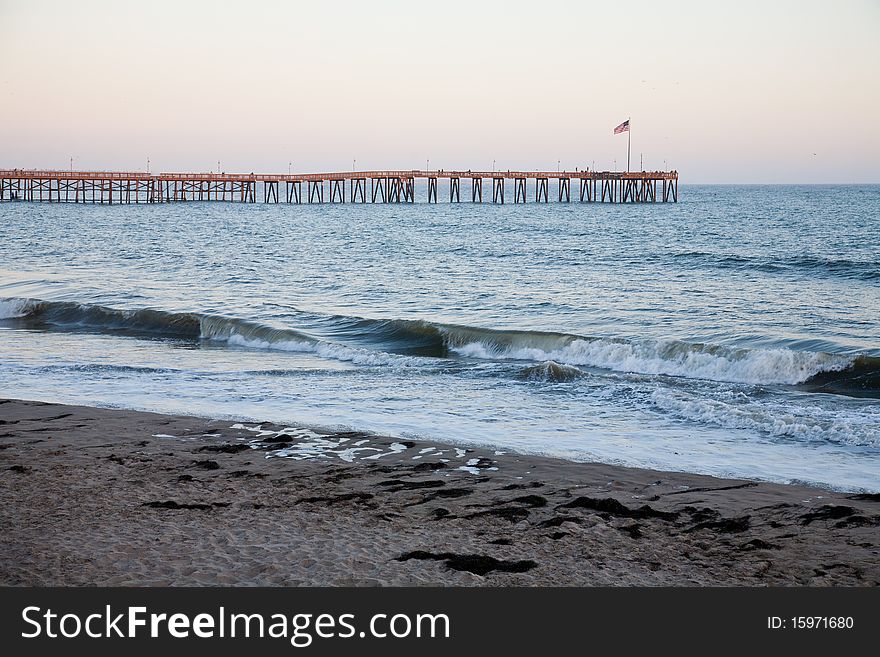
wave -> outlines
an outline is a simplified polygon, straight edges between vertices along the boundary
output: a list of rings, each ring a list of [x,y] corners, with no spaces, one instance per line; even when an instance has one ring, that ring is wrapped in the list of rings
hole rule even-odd
[[[705,264],[721,269],[744,270],[755,270],[770,273],[800,271],[812,274],[838,277],[850,279],[870,281],[880,279],[880,262],[857,260],[842,258],[827,258],[804,255],[796,255],[785,257],[749,256],[733,254],[712,253],[701,251],[687,251],[673,254],[673,258],[680,262],[692,261],[696,263]]]
[[[308,329],[273,326],[252,320],[194,312],[173,312],[155,309],[121,310],[92,304],[17,298],[0,300],[0,318],[30,326],[72,330],[80,329],[199,339],[247,348],[314,353],[321,357],[370,366],[425,366],[426,359],[462,358],[533,363],[520,373],[521,378],[551,381],[571,380],[584,374],[583,366],[630,374],[657,375],[756,385],[794,385],[806,391],[880,397],[880,358],[778,348],[738,348],[673,340],[608,338],[553,332],[489,329],[416,320],[376,319],[302,313],[302,322]]]
[[[115,309],[95,304],[20,298],[0,299],[0,320],[9,320],[29,328],[51,328],[65,330],[86,330],[100,332],[212,341],[245,348],[311,353],[327,358],[363,365],[392,365],[409,366],[420,364],[417,359],[401,357],[391,353],[366,349],[325,341],[297,330],[270,326],[259,322],[226,316],[192,312],[175,312],[149,308],[139,309]]]
[[[743,349],[670,340],[641,339],[631,340],[567,336],[554,339],[547,335],[540,335],[536,341],[510,344],[499,343],[492,341],[468,342],[452,348],[465,357],[541,361],[552,361],[567,365],[592,367],[626,373],[673,376],[726,382],[765,385],[778,384],[795,385],[808,382],[820,373],[835,373],[835,377],[829,379],[829,387],[843,385],[854,362],[854,357],[818,352],[795,351],[787,349]],[[865,358],[869,367],[880,372],[880,359]]]
[[[100,305],[61,301],[47,301],[23,298],[0,299],[0,319],[20,319],[27,325],[37,326],[44,325],[74,328],[100,328],[106,331],[153,333],[171,337],[200,337],[200,316],[194,313],[177,313],[151,309],[122,310],[109,308]]]
[[[844,370],[838,371],[822,371],[809,378],[799,387],[810,392],[823,392],[863,397],[880,397],[880,359],[864,356],[857,356],[853,360],[851,365]]]

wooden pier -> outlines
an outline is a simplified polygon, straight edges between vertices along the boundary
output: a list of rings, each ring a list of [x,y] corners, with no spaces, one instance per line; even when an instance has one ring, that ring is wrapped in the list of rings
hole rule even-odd
[[[438,203],[438,180],[448,181],[448,202],[461,203],[463,181],[470,186],[470,202],[525,203],[531,199],[538,203],[558,202],[567,203],[572,201],[572,181],[576,181],[574,193],[579,202],[639,203],[678,202],[678,171],[611,172],[607,171],[488,171],[398,170],[300,174],[166,173],[0,169],[0,201],[119,204],[206,201],[285,203],[415,203],[415,180],[426,180],[427,203]],[[491,187],[484,196],[484,181],[491,181]],[[551,194],[551,180],[555,193]]]

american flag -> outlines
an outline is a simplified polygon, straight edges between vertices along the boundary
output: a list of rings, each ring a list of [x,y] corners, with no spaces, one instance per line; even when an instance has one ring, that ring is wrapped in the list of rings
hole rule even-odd
[[[624,132],[628,132],[630,128],[629,124],[631,123],[629,119],[614,128],[614,134],[620,134]]]

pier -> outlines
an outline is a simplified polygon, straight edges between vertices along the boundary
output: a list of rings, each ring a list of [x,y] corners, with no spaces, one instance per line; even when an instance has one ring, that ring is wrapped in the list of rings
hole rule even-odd
[[[0,169],[0,201],[116,204],[165,203],[195,201],[218,201],[250,203],[415,203],[416,180],[425,180],[428,204],[439,202],[438,181],[445,180],[449,203],[459,203],[464,199],[473,203],[526,203],[571,202],[573,194],[577,202],[639,203],[678,202],[678,171],[611,172],[607,171],[525,171],[399,170],[275,174],[205,173],[164,173],[52,170]]]

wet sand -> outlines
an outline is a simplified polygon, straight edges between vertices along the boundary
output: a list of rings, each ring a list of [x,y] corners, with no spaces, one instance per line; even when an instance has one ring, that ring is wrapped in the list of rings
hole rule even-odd
[[[7,585],[692,585],[877,585],[880,581],[880,495],[836,493],[821,489],[584,463],[354,433],[319,434],[299,428],[0,399],[0,584]]]

